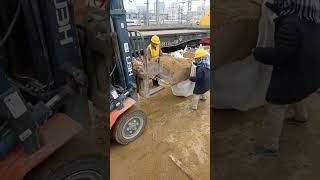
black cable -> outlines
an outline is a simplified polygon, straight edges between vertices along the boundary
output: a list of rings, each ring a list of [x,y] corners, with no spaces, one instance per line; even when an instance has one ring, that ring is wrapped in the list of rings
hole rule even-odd
[[[5,34],[5,36],[1,39],[0,43],[0,47],[4,45],[10,35],[11,34],[15,24],[20,14],[21,10],[21,4],[22,4],[21,0],[19,1],[17,6],[18,6],[12,21],[11,22],[7,31]]]

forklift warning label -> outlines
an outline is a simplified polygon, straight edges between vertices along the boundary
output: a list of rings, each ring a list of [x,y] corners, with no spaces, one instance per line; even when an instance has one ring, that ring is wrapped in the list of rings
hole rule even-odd
[[[112,92],[111,90],[111,94],[114,99],[117,99],[119,97],[116,91],[114,89]]]
[[[124,49],[127,54],[129,51],[129,47],[128,43],[124,43]]]
[[[15,92],[9,95],[4,98],[4,102],[8,108],[14,118],[17,119],[27,111],[27,109],[25,105],[24,104],[23,100],[22,100],[17,92]]]

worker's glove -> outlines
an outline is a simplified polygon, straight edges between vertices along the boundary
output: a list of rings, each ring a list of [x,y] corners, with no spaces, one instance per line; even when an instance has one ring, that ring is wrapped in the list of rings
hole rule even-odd
[[[159,64],[160,62],[160,57],[157,57],[155,61],[155,62]]]

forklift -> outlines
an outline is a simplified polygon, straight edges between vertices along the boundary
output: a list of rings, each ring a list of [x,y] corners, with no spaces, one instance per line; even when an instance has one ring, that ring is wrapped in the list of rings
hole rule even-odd
[[[111,131],[116,142],[123,144],[129,144],[142,134],[146,125],[146,114],[136,106],[138,99],[135,79],[132,69],[132,54],[127,45],[128,35],[123,2],[114,0],[108,3],[104,1],[107,11],[101,11],[101,7],[91,9],[88,15],[87,23],[80,25],[74,23],[72,0],[5,0],[0,3],[0,127],[0,174],[1,180],[76,180],[84,179],[93,180],[106,180],[109,175],[107,145],[110,140],[106,140],[104,146],[97,145],[96,141],[95,121],[90,118],[89,101],[105,115],[99,122],[111,123],[102,130],[102,138],[106,139]],[[106,122],[109,115],[110,121]]]
[[[138,92],[137,94],[138,87],[132,63],[133,57],[140,58],[145,55],[143,54],[145,47],[137,46],[132,45],[132,38],[127,28],[126,13],[122,0],[110,0],[111,32],[111,37],[115,56],[111,64],[112,69],[110,75],[111,79],[110,92],[110,127],[112,131],[113,138],[120,144],[129,144],[139,137],[143,132],[146,126],[147,121],[146,119],[146,115],[136,104],[138,101]]]
[[[142,58],[145,56],[144,52],[146,47],[139,45],[140,41],[132,41],[136,37],[128,36],[133,32],[128,32],[126,20],[126,13],[122,0],[110,0],[107,2],[103,0],[96,5],[101,8],[89,8],[88,13],[88,22],[80,28],[84,30],[83,46],[86,51],[86,55],[90,60],[87,65],[89,77],[89,84],[91,83],[89,90],[89,96],[93,99],[97,99],[104,96],[103,92],[109,92],[108,106],[104,104],[102,108],[107,107],[109,112],[109,126],[112,138],[117,144],[126,145],[132,142],[142,135],[147,123],[147,115],[139,108],[138,101],[139,101],[137,80],[132,63],[133,58]],[[102,80],[105,77],[109,78],[109,89],[105,89],[107,86],[106,81]],[[106,71],[104,65],[105,61],[108,67]],[[105,9],[103,5],[110,11],[107,14]],[[95,103],[99,105],[104,103]],[[91,75],[96,73],[98,75]],[[137,42],[134,44],[131,42]]]

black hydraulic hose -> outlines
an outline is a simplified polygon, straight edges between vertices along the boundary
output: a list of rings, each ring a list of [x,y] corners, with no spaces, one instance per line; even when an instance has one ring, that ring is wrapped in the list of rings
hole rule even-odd
[[[43,54],[43,61],[44,61],[49,64],[51,63],[49,59],[49,55],[47,45],[46,47],[45,36],[43,27],[43,23],[40,18],[41,16],[41,14],[38,8],[38,2],[34,0],[31,0],[30,3],[31,12],[34,17],[34,22],[36,27],[36,31],[38,31],[39,39],[41,46]],[[46,83],[49,90],[51,89],[50,84],[51,80],[52,80],[51,76],[49,76]],[[50,67],[50,66],[47,66],[47,70],[48,74],[52,75],[52,71]]]
[[[17,9],[13,18],[13,19],[10,24],[9,27],[4,36],[0,41],[0,47],[2,47],[5,43],[12,32],[15,24],[21,12],[21,8],[22,2],[24,0],[19,0],[17,7]]]

